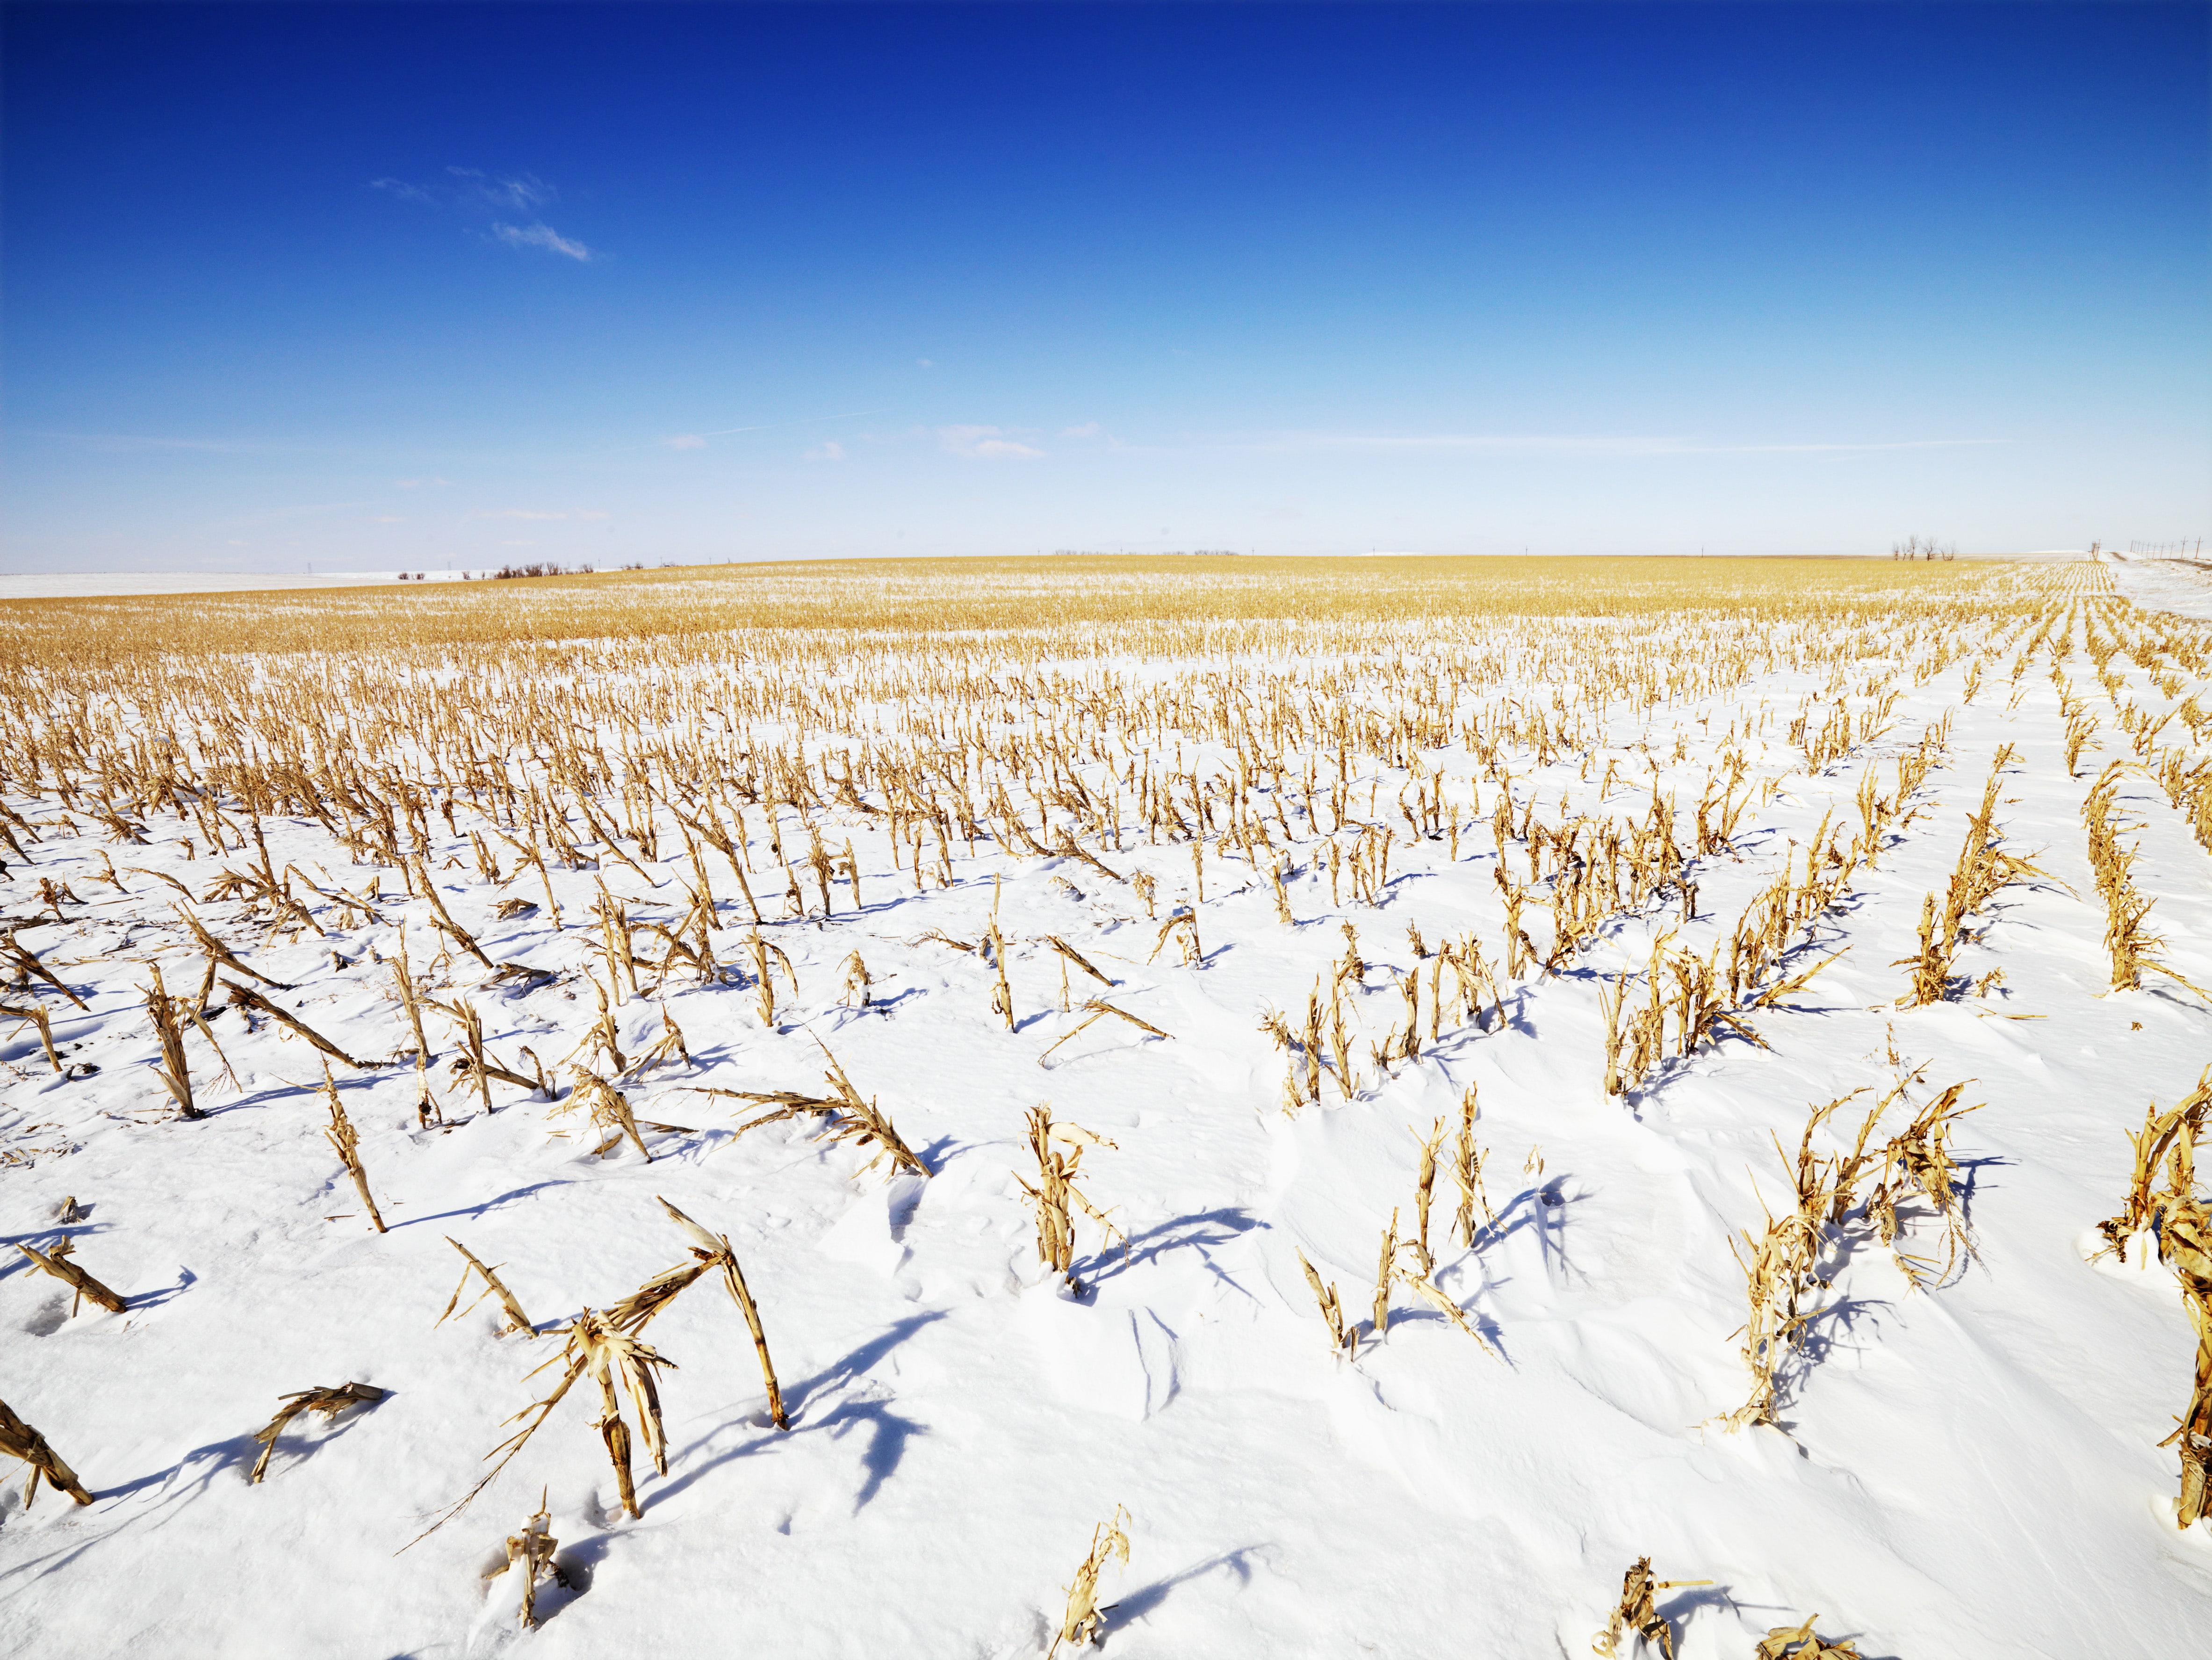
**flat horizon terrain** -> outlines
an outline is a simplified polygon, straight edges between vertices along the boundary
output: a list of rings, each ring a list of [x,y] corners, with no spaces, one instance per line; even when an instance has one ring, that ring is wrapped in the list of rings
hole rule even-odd
[[[1866,1658],[2187,1654],[2212,1625],[2212,1521],[2176,1525],[2212,1450],[2212,1225],[2191,1152],[2212,1111],[2212,629],[2130,563],[1714,558],[1128,558],[793,562],[459,584],[0,599],[0,1399],[50,1476],[0,1491],[0,1651],[61,1660],[112,1653],[1042,1655],[1589,1654],[1644,1560],[1656,1584],[1638,1617],[1686,1660],[1781,1654],[1800,1626]]]

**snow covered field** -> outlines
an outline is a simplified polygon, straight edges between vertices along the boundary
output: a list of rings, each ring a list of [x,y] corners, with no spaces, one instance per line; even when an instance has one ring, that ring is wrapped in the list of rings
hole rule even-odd
[[[2120,592],[2140,607],[2154,611],[2165,611],[2199,622],[2212,621],[2212,564],[2200,559],[2116,556],[2112,570]]]
[[[2194,1096],[2212,1058],[2212,633],[2132,609],[2103,567],[1745,562],[1105,561],[836,566],[234,600],[166,616],[158,599],[0,613],[8,1020],[0,1033],[0,1396],[94,1495],[0,1496],[0,1651],[12,1654],[1037,1656],[1053,1646],[1094,1529],[1126,1506],[1129,1551],[1097,1583],[1109,1657],[1589,1654],[1639,1558],[1663,1581],[1655,1605],[1681,1657],[1744,1657],[1802,1620],[1869,1657],[2185,1655],[2212,1628],[2212,1522],[2177,1528],[2181,1416],[2212,1414],[2212,1341],[2145,1231],[2093,1262],[2136,1171],[2131,1134]],[[665,1305],[622,1303],[662,1271],[701,1264],[662,1199],[729,1244],[757,1309],[787,1428],[718,1263]],[[585,1371],[486,1488],[454,1512],[592,1342],[654,1353],[665,1473],[648,1408]],[[1074,1170],[1073,1286],[1040,1260],[1036,1107]],[[507,1551],[543,1495],[556,1549],[527,1628]],[[2142,1189],[2186,1268],[2191,1177],[2171,1152]],[[465,1259],[494,1269],[533,1327],[511,1331],[494,1297],[439,1324]],[[282,1396],[357,1381],[382,1397],[290,1420],[250,1481]],[[624,1514],[605,1421],[619,1408],[639,1513]],[[127,1304],[107,1312],[15,1246],[89,1274]],[[380,1232],[326,1131],[342,1103]]]

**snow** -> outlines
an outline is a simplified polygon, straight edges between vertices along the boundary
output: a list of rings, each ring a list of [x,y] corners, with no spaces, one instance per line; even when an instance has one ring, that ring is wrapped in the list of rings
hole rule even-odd
[[[764,1026],[744,946],[750,918],[720,855],[708,853],[726,983],[684,971],[615,1018],[627,1055],[661,1031],[664,1010],[695,1061],[622,1084],[647,1131],[596,1158],[596,1137],[527,1091],[453,1077],[453,1023],[432,1017],[441,1126],[418,1127],[412,1064],[335,1069],[389,1233],[374,1234],[323,1134],[315,1053],[271,1021],[213,1020],[238,1086],[185,1038],[205,1118],[180,1119],[156,1081],[143,991],[149,958],[187,994],[200,970],[158,872],[191,889],[194,910],[257,972],[298,988],[264,992],[362,1058],[410,1046],[388,959],[398,921],[419,974],[438,950],[430,908],[308,818],[263,819],[272,863],[326,891],[378,883],[380,924],[310,901],[323,938],[199,896],[223,866],[196,823],[151,812],[145,846],[111,840],[10,760],[5,802],[40,836],[0,891],[20,938],[89,1006],[35,985],[72,1068],[58,1078],[27,1025],[0,1046],[0,1239],[77,1243],[75,1262],[129,1298],[125,1314],[74,1313],[66,1288],[17,1259],[0,1268],[0,1392],[99,1497],[0,1497],[0,1651],[64,1658],[125,1653],[1031,1656],[1045,1651],[1094,1525],[1126,1505],[1133,1560],[1104,1578],[1108,1656],[1587,1653],[1637,1557],[1665,1578],[1711,1582],[1661,1594],[1684,1659],[1740,1655],[1814,1611],[1868,1656],[2183,1655],[2212,1627],[2212,1527],[2179,1532],[2169,1432],[2188,1390],[2193,1339],[2169,1274],[2087,1262],[2130,1169],[2126,1133],[2212,1061],[2212,1013],[2167,980],[2112,993],[2081,804],[2097,768],[2129,752],[2086,659],[2066,666],[2103,717],[2080,776],[2069,776],[2047,654],[2015,682],[1995,654],[1966,702],[1969,655],[1918,682],[1893,631],[1863,635],[1849,706],[1877,683],[1901,694],[1880,735],[1809,773],[1777,719],[1747,748],[1757,797],[1732,849],[1696,860],[1697,918],[1667,899],[1620,919],[1559,975],[1505,981],[1507,1021],[1442,1037],[1379,1079],[1364,1060],[1402,1010],[1408,924],[1499,953],[1498,788],[1462,745],[1421,753],[1462,824],[1458,855],[1399,824],[1384,903],[1336,902],[1293,792],[1286,928],[1263,870],[1206,847],[1202,957],[1151,959],[1159,927],[1129,885],[1085,863],[955,842],[950,887],[895,869],[881,818],[817,812],[859,854],[862,909],[783,910],[760,812],[748,813],[763,929],[797,974]],[[1917,1291],[1863,1227],[1834,1241],[1806,1352],[1788,1367],[1779,1426],[1729,1430],[1746,1390],[1736,1234],[1790,1190],[1777,1144],[1793,1152],[1809,1109],[1926,1064],[1924,1098],[1963,1080],[1981,1109],[1960,1122],[1972,1256]],[[1807,841],[1950,714],[1948,743],[1871,869],[1796,944],[1791,969],[1847,953],[1737,1038],[1669,1061],[1625,1098],[1607,1097],[1599,976],[1639,968],[1668,931],[1705,952]],[[542,1331],[605,1305],[687,1254],[656,1195],[730,1238],[757,1298],[791,1415],[770,1423],[750,1339],[714,1284],[684,1292],[643,1335],[675,1365],[663,1377],[668,1471],[636,1455],[641,1517],[621,1514],[580,1383],[489,1491],[415,1541],[486,1468],[562,1339],[503,1335],[490,1302],[437,1327],[461,1264],[447,1236],[496,1267]],[[675,928],[690,871],[664,810],[659,859],[548,864],[566,925],[494,917],[501,895],[543,899],[534,873],[495,893],[434,812],[431,861],[445,905],[495,962],[526,961],[559,976],[533,990],[490,977],[465,952],[430,975],[482,1012],[494,1055],[568,1054],[594,1016],[595,883]],[[1640,816],[1658,786],[1676,794],[1684,836],[1719,734],[1741,713],[1787,714],[1823,688],[1784,660],[1729,693],[1624,711],[1586,775],[1582,757],[1509,753],[1516,804]],[[1378,1234],[1410,1227],[1419,1133],[1477,1086],[1493,1223],[1464,1250],[1450,1240],[1453,1188],[1440,1178],[1435,1280],[1482,1335],[1397,1292],[1387,1335],[1333,1353],[1299,1261],[1338,1286],[1363,1328],[1373,1298]],[[1923,894],[1941,891],[2001,744],[2013,744],[1998,814],[2005,841],[2044,873],[1976,918],[1960,966],[2001,983],[1924,1009],[1898,1001]],[[2121,786],[2167,962],[2212,984],[2212,859],[2140,771]],[[1266,1008],[1298,1022],[1351,923],[1368,969],[1351,994],[1364,1083],[1286,1114],[1284,1061],[1257,1026]],[[1080,1184],[1127,1237],[1076,1218],[1081,1292],[1042,1274],[1018,1176],[1035,1104],[1114,1144],[1085,1153]],[[760,1109],[698,1091],[818,1091],[815,1039],[931,1167],[926,1180],[820,1136],[808,1120],[734,1133]],[[485,1578],[543,1490],[571,1582],[521,1631],[515,1575]],[[1195,899],[1191,858],[1126,817],[1115,842],[1085,841],[1116,873],[1156,879],[1158,918]],[[253,1433],[289,1392],[349,1379],[389,1392],[289,1431],[252,1487]],[[1071,981],[1171,1035],[1108,1018],[1038,1060],[1081,1017],[1061,1010],[1059,935],[1114,981]],[[996,919],[1016,1029],[992,1012],[989,970],[970,944]],[[1197,677],[1224,660],[1071,663],[1071,674]],[[1235,757],[1160,730],[1155,763]],[[872,1006],[835,994],[857,948],[875,980]],[[1378,824],[1411,775],[1371,757]],[[1925,1204],[1905,1207],[1907,1248],[1940,1251]],[[2129,694],[2162,712],[2172,702],[2123,654]],[[1524,662],[1498,695],[1549,698]],[[1613,758],[1625,780],[1601,803],[1595,775]]]
[[[2167,558],[2114,555],[2112,569],[2117,586],[2131,601],[2148,611],[2169,612],[2197,621],[2212,621],[2212,563],[2201,559]]]

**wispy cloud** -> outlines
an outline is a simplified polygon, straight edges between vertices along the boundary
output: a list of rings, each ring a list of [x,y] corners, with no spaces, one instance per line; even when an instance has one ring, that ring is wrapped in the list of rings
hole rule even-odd
[[[828,416],[667,435],[654,441],[658,446],[678,452],[708,448],[707,441],[713,438],[775,430],[836,420],[853,419],[883,412],[879,410],[842,412]],[[648,447],[653,446],[629,446],[612,453],[624,453],[629,449]]]
[[[526,212],[557,200],[558,192],[554,187],[528,173],[505,178],[491,176],[480,169],[448,166],[447,173],[460,182],[461,190],[494,205]]]
[[[489,231],[491,239],[513,247],[539,250],[589,264],[596,254],[584,241],[560,234],[537,215],[560,198],[556,187],[530,173],[497,175],[473,167],[447,166],[444,179],[423,184],[389,176],[371,179],[368,187],[398,199],[453,211],[481,223],[486,215],[532,215],[529,223],[509,223],[503,218],[493,218]]]
[[[836,441],[828,441],[821,445],[805,453],[803,459],[808,460],[820,460],[841,462],[848,459],[843,445]]]
[[[496,239],[512,246],[538,248],[584,263],[589,263],[593,258],[592,251],[581,241],[565,237],[542,222],[534,222],[527,226],[518,226],[495,222],[491,229]]]
[[[511,508],[503,510],[489,510],[472,512],[465,515],[465,520],[561,520],[569,516],[566,511]]]
[[[1232,448],[1277,452],[1455,453],[1604,457],[1655,457],[1738,454],[1808,454],[1919,450],[1997,445],[2010,441],[1990,438],[1822,441],[1771,443],[1729,443],[1677,435],[1425,433],[1304,432],[1229,434],[1206,441]]]
[[[1062,438],[1075,439],[1087,439],[1099,436],[1103,429],[1100,423],[1093,421],[1081,424],[1063,429],[1060,435]]]
[[[1030,459],[1042,458],[1045,452],[1005,435],[1001,429],[996,426],[960,425],[938,428],[936,435],[945,452],[968,459]]]

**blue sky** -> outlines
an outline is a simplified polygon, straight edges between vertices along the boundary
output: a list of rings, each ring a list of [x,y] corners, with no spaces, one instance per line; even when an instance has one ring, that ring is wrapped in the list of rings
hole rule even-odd
[[[1,567],[12,570],[476,568],[497,562],[1220,547],[1273,551],[1855,552],[1917,531],[1987,551],[2205,534],[2212,509],[2212,9],[1997,6],[1464,7],[7,6],[0,180]]]

